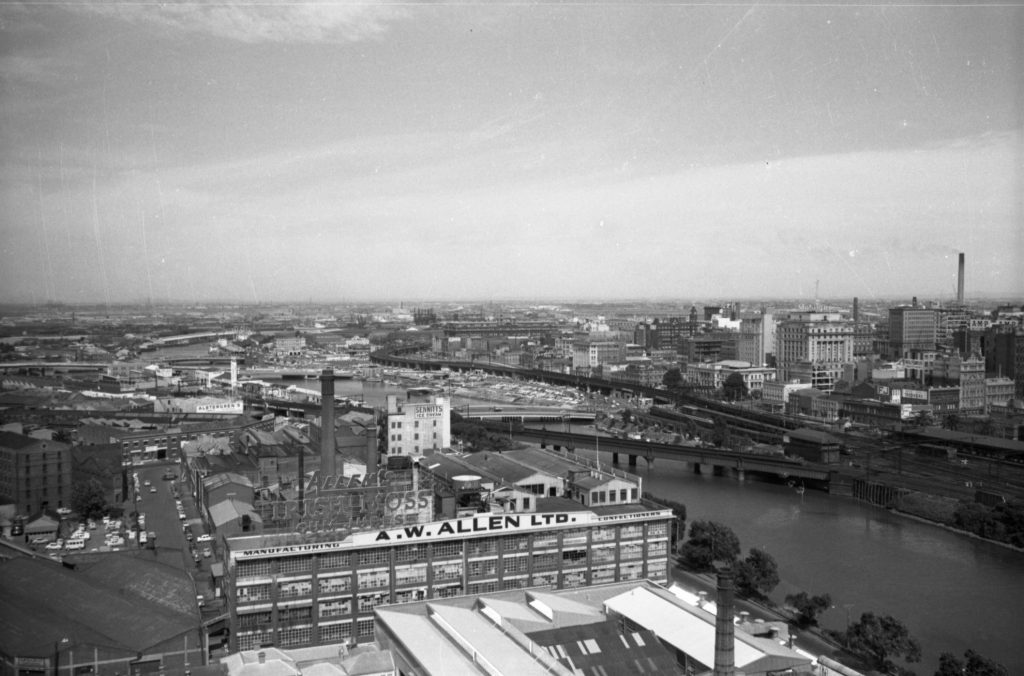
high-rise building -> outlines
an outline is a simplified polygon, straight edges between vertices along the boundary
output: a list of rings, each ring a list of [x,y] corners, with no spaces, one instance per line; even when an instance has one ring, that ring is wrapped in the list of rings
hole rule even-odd
[[[889,309],[888,337],[889,357],[895,359],[911,356],[919,352],[937,349],[937,314],[935,309],[920,307],[915,300],[911,306],[900,306]]]
[[[796,378],[809,379],[812,386],[823,391],[831,392],[835,382],[841,378],[844,366],[853,362],[853,325],[838,313],[808,312],[791,313],[779,322],[776,332],[776,356],[779,375],[778,380],[786,382]]]
[[[739,332],[737,348],[737,360],[745,361],[755,366],[766,366],[768,354],[774,354],[775,346],[775,322],[772,314],[762,312],[758,314],[742,318]]]

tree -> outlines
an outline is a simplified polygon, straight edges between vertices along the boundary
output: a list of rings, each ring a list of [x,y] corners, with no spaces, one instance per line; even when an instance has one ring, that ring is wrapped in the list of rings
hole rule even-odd
[[[698,572],[714,571],[715,567],[715,561],[720,561],[732,564],[740,554],[740,544],[737,536],[728,526],[712,521],[697,520],[691,524],[689,540],[683,544],[680,550],[681,561],[686,567]]]
[[[832,606],[829,594],[809,596],[806,592],[802,591],[796,594],[787,595],[785,599],[786,603],[797,611],[796,622],[797,626],[804,629],[817,625],[818,615]]]
[[[723,383],[723,395],[726,400],[733,401],[746,398],[748,392],[748,388],[741,374],[737,372],[733,372],[728,375]]]
[[[956,431],[960,425],[960,418],[958,414],[954,413],[949,413],[944,417],[943,422],[943,426],[952,431]]]
[[[721,447],[727,445],[730,438],[730,429],[727,422],[720,416],[715,416],[713,420],[713,426],[711,432],[711,442],[717,447]]]
[[[665,388],[671,390],[676,389],[682,382],[682,375],[679,367],[672,367],[666,371],[662,378],[662,382]]]
[[[846,642],[849,650],[870,660],[874,669],[886,672],[894,671],[897,667],[889,658],[902,658],[909,662],[918,662],[921,657],[921,648],[917,640],[910,636],[908,629],[898,620],[888,615],[877,616],[873,613],[862,613],[860,619],[849,627],[845,633]]]
[[[95,477],[86,481],[75,484],[73,488],[70,503],[71,508],[82,518],[100,518],[107,510],[106,493],[101,483]]]
[[[951,653],[941,653],[939,664],[939,669],[934,676],[1008,676],[1009,672],[1004,666],[989,659],[968,648],[964,655],[964,662]]]
[[[736,584],[738,592],[746,596],[763,599],[778,585],[780,580],[776,561],[768,552],[762,549],[751,548],[746,558],[736,564]]]

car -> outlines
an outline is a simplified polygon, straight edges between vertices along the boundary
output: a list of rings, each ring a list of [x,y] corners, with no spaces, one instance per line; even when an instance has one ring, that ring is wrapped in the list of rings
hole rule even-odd
[[[187,519],[187,518],[186,514],[182,511],[178,513],[179,519],[183,521]]]
[[[47,536],[36,536],[31,539],[31,544],[36,545],[44,545],[50,542],[50,538]]]
[[[156,493],[157,491],[157,489],[156,488],[151,486],[149,490],[150,493]]]
[[[204,533],[197,537],[198,542],[209,542],[213,540],[213,536],[209,534]]]
[[[202,554],[204,558],[210,558],[212,555],[212,551],[210,547],[207,547],[202,550]]]
[[[151,487],[152,485],[150,480],[145,480],[143,485],[147,487]]]
[[[193,536],[191,531],[186,531],[185,536],[187,541],[192,542],[193,540]]]
[[[69,508],[65,507],[60,507],[56,510],[59,515],[64,516],[70,515],[73,511]]]
[[[46,545],[45,549],[49,551],[60,551],[63,547],[63,542],[59,540],[50,543]]]

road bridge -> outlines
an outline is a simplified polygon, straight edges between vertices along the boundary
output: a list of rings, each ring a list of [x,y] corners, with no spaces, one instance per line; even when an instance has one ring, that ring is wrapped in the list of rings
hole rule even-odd
[[[774,476],[780,479],[822,482],[826,485],[830,480],[832,472],[828,466],[780,456],[750,454],[711,448],[658,443],[549,430],[524,428],[511,433],[515,437],[548,445],[578,449],[584,448],[613,453],[613,463],[618,463],[618,454],[626,454],[629,458],[629,466],[637,466],[637,458],[643,458],[651,466],[657,458],[692,463],[695,472],[709,471],[720,474],[732,472],[742,479],[747,471]]]

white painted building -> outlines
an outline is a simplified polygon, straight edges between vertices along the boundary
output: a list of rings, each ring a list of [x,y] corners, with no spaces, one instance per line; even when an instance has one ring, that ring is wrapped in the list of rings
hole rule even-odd
[[[390,394],[387,398],[387,455],[405,455],[418,457],[450,447],[451,441],[450,416],[450,401],[447,397],[435,396],[399,401],[397,396]]]

